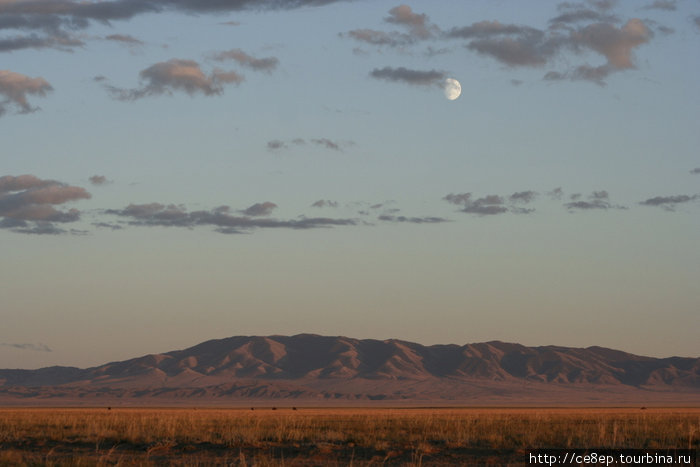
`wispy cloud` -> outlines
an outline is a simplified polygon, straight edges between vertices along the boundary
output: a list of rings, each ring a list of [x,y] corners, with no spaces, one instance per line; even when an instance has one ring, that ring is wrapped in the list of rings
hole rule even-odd
[[[106,176],[102,175],[94,175],[88,178],[91,184],[97,186],[104,185],[108,183]]]
[[[38,110],[38,107],[33,107],[27,99],[28,95],[43,97],[49,92],[53,90],[52,86],[43,78],[34,78],[18,73],[7,70],[0,70],[0,96],[4,96],[4,100],[0,100],[0,116],[7,112],[8,108],[12,107],[16,108],[19,113],[30,113]]]
[[[401,82],[412,85],[424,86],[439,85],[443,82],[446,77],[446,73],[438,70],[415,70],[402,67],[395,68],[389,67],[385,67],[380,69],[374,69],[370,74],[371,77],[393,82]]]
[[[314,202],[311,206],[312,207],[320,208],[329,207],[334,208],[338,207],[339,203],[335,201],[321,199]]]
[[[212,54],[212,58],[217,61],[233,60],[241,65],[257,71],[272,72],[278,65],[279,61],[276,57],[256,58],[246,53],[240,49],[233,49]]]
[[[497,195],[490,195],[479,198],[474,197],[470,192],[455,194],[451,193],[442,198],[450,203],[461,207],[460,211],[462,212],[484,216],[503,214],[509,212],[519,214],[529,214],[535,211],[533,208],[523,208],[522,205],[532,202],[536,197],[537,193],[531,190],[514,193],[508,197],[508,204],[505,197]]]
[[[274,139],[267,142],[266,145],[268,150],[273,151],[290,148],[290,145],[302,146],[308,143],[336,151],[342,151],[344,147],[353,146],[355,143],[351,141],[335,141],[328,138],[312,138],[307,140],[302,138],[296,138],[289,140]]]
[[[593,191],[587,198],[587,200],[582,200],[580,194],[574,194],[570,196],[571,201],[563,205],[570,211],[593,210],[623,209],[627,209],[626,207],[618,205],[612,204],[609,198],[609,193],[604,190],[599,191]]]
[[[52,349],[46,345],[41,343],[36,344],[28,343],[8,343],[0,342],[0,346],[10,347],[15,349],[35,351],[44,352],[52,352]]]
[[[641,205],[648,206],[657,206],[669,211],[674,211],[678,204],[686,203],[700,199],[700,195],[696,194],[697,195],[683,195],[661,196],[657,196],[640,202]]]
[[[228,72],[215,70],[207,76],[196,61],[181,59],[172,59],[165,62],[159,62],[141,71],[139,75],[144,84],[141,88],[129,89],[123,89],[112,86],[105,86],[111,95],[118,100],[130,101],[150,96],[155,96],[165,94],[171,95],[174,91],[183,91],[190,95],[201,94],[208,96],[217,95],[223,93],[223,84],[232,83],[238,84],[243,81],[244,77],[233,71]]]
[[[405,223],[424,224],[433,224],[438,223],[449,222],[449,219],[444,218],[440,217],[411,217],[401,216],[385,215],[381,215],[376,218],[379,220],[389,222]]]
[[[116,210],[112,209],[104,212],[128,219],[128,225],[147,226],[178,227],[214,226],[217,232],[229,234],[236,233],[245,233],[255,229],[263,229],[268,228],[309,229],[326,227],[355,225],[356,221],[352,219],[337,219],[316,217],[312,218],[302,217],[296,219],[282,220],[267,218],[259,218],[252,216],[240,216],[232,215],[233,210],[228,206],[223,206],[207,211],[188,211],[181,205],[166,205],[158,203],[151,203],[147,204],[131,204],[124,209]],[[259,208],[254,208],[256,212],[260,212]]]

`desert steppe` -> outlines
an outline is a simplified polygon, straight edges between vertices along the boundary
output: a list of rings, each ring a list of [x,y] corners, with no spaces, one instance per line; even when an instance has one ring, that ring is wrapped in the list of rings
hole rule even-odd
[[[627,407],[623,408],[541,408],[536,407],[452,408],[317,408],[282,406],[258,406],[242,408],[128,408],[106,407],[84,408],[0,408],[0,465],[284,465],[288,466],[331,465],[526,465],[529,450],[547,448],[583,448],[700,449],[700,408]]]

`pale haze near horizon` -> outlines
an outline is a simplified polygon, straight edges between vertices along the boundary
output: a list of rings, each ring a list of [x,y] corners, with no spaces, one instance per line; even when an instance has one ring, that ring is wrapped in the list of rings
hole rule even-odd
[[[0,193],[2,264],[0,268],[0,368],[33,368],[52,365],[86,366],[188,347],[206,340],[231,336],[310,333],[446,344],[500,340],[528,345],[603,346],[648,356],[699,356],[700,278],[700,132],[699,64],[700,5],[689,1],[667,2],[675,8],[660,8],[652,2],[618,2],[604,10],[591,1],[569,9],[544,1],[524,10],[518,2],[425,2],[408,4],[358,1],[288,9],[200,11],[166,10],[64,29],[61,37],[51,30],[0,29],[3,49],[1,69],[51,84],[42,96],[23,80],[25,108],[9,75],[0,76],[1,177],[30,174],[65,191],[78,186],[89,194],[51,205],[62,212],[77,208],[81,218],[51,222],[51,234],[38,214],[18,214],[20,189]],[[129,205],[169,204],[180,223],[166,222],[163,213],[137,216]],[[186,70],[201,73],[186,89],[173,78],[173,59],[195,61]],[[559,24],[549,21],[573,9],[597,13],[599,19]],[[446,76],[460,80],[463,95],[450,103],[439,86]],[[474,32],[485,23],[515,26],[509,35]],[[51,46],[17,47],[30,34],[45,35]],[[214,216],[221,205],[231,206],[222,219],[238,226],[234,234]],[[521,45],[514,53],[503,53],[504,38]],[[598,75],[583,75],[581,66],[598,67]],[[219,61],[217,53],[238,51]],[[66,36],[82,44],[66,46]]]

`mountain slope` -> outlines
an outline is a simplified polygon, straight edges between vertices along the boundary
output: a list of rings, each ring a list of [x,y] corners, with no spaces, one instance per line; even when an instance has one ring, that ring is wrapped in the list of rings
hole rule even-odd
[[[424,345],[398,340],[361,340],[349,338],[301,334],[296,336],[236,337],[208,341],[183,350],[145,356],[86,369],[53,367],[36,370],[0,370],[0,391],[13,391],[33,397],[51,393],[43,388],[60,388],[63,395],[83,391],[101,391],[105,394],[126,396],[168,394],[174,397],[288,397],[369,399],[387,397],[398,399],[432,397],[458,398],[462,395],[472,395],[481,388],[494,393],[499,387],[516,398],[518,391],[546,388],[558,391],[597,387],[615,388],[620,391],[633,390],[677,391],[700,395],[700,359],[675,357],[663,359],[639,356],[600,347],[576,348],[553,346],[531,347],[497,341],[463,345]]]

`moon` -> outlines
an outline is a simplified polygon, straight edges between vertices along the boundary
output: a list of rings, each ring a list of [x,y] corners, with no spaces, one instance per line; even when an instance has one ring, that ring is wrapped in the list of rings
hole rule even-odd
[[[452,101],[457,99],[461,94],[461,85],[459,81],[455,79],[451,78],[445,79],[443,87],[445,96],[447,99]]]

